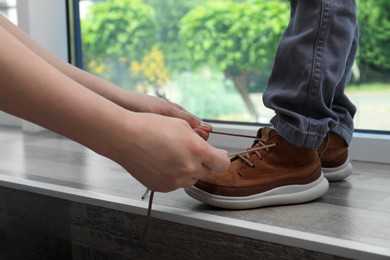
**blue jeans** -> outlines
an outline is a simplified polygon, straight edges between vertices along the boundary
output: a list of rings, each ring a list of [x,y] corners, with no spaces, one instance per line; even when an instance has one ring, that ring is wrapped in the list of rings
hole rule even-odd
[[[266,106],[275,111],[276,115],[271,120],[272,125],[281,136],[291,143],[301,147],[314,148],[318,147],[325,137],[328,131],[334,131],[345,139],[348,144],[353,136],[353,118],[356,112],[356,108],[345,94],[344,90],[350,79],[352,66],[355,58],[358,42],[358,27],[356,5],[355,0],[291,0],[291,13],[290,22],[281,39],[278,47],[272,72],[266,89],[263,95],[263,101]]]

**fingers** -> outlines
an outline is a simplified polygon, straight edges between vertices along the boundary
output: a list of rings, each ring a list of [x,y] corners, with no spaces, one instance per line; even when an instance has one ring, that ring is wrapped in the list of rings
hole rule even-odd
[[[213,128],[212,125],[205,122],[201,121],[200,127],[198,128],[202,129],[202,130],[207,132],[207,133],[211,132]]]
[[[202,127],[201,126],[201,120],[195,116],[185,110],[176,110],[174,115],[173,116],[180,118],[188,122],[188,123],[193,129]]]
[[[166,179],[157,183],[154,183],[154,186],[150,187],[149,185],[149,188],[155,191],[164,192],[168,192],[181,188],[188,188],[194,185],[198,180],[203,178],[207,176],[207,175],[211,173],[211,170],[207,167],[202,165],[202,169],[196,171],[189,175],[182,174],[182,175],[170,180]]]
[[[194,131],[203,139],[207,141],[209,137],[209,132],[204,131],[204,130],[199,128],[195,128]]]
[[[212,126],[210,124],[204,123],[206,122],[201,121],[201,123],[199,127],[195,128],[194,129],[195,132],[201,137],[205,140],[207,141],[209,137],[209,133],[212,131]]]
[[[173,102],[167,100],[168,103],[174,107],[173,111],[171,112],[174,117],[180,118],[188,122],[191,127],[195,130],[195,132],[205,140],[207,140],[209,136],[209,134],[212,130],[212,125],[202,121],[197,117],[187,111],[181,106]]]
[[[206,126],[201,123],[203,123],[199,118],[194,115],[190,113],[181,106],[180,105],[170,101],[167,102],[173,107],[170,117],[171,116],[175,117],[180,118],[188,122],[190,126],[194,129],[197,128],[201,128],[206,131],[208,132],[211,131],[211,126],[206,127]],[[208,131],[206,130],[210,128],[210,130]]]
[[[166,100],[166,101],[175,107],[180,110],[186,111],[182,106],[176,103],[172,102],[168,100]]]
[[[214,147],[210,146],[210,150],[209,148],[205,153],[205,158],[203,162],[204,166],[205,166],[211,170],[219,172],[222,172],[227,170],[230,164],[230,160],[228,156],[228,152],[224,150],[214,148]]]
[[[194,173],[193,177],[188,178],[180,185],[177,187],[182,188],[180,187],[184,188],[193,186],[198,180],[203,178],[210,174],[211,173],[211,169],[203,165],[202,164],[202,169]]]

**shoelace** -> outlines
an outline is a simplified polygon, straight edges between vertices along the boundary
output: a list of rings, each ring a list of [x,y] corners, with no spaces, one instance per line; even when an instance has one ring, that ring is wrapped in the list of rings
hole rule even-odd
[[[261,145],[256,147],[257,146],[253,145],[252,148],[248,148],[248,149],[244,151],[240,151],[235,153],[231,153],[227,156],[232,157],[238,156],[236,157],[238,157],[245,162],[248,166],[253,167],[255,167],[253,163],[249,161],[249,158],[252,153],[255,153],[261,160],[261,154],[257,151],[264,149],[268,152],[270,147],[276,146],[276,144],[270,144],[266,145],[261,139],[256,136],[237,134],[222,132],[212,131],[211,133],[223,135],[233,136],[240,137],[255,139],[255,142]]]
[[[142,197],[142,200],[144,200],[149,193],[150,192],[149,202],[148,207],[147,213],[146,220],[144,227],[144,229],[142,239],[145,240],[146,238],[147,231],[149,226],[150,226],[151,218],[152,207],[154,194],[154,191],[149,190],[151,189],[146,189],[146,190]]]
[[[275,146],[276,146],[276,144],[272,144],[266,145],[261,139],[256,136],[238,134],[224,132],[212,131],[210,133],[222,135],[234,136],[239,137],[256,139],[254,140],[262,146],[260,146],[246,149],[246,150],[228,154],[228,157],[231,158],[236,156],[243,160],[247,165],[253,168],[254,164],[249,161],[249,157],[252,152],[253,152],[260,158],[262,157],[258,151],[259,150],[266,149],[268,152],[268,148]],[[141,197],[143,201],[147,196],[150,192],[147,214],[144,229],[142,239],[145,240],[148,229],[150,225],[153,200],[154,196],[154,191],[150,190],[151,189],[146,189],[146,190],[142,197]]]

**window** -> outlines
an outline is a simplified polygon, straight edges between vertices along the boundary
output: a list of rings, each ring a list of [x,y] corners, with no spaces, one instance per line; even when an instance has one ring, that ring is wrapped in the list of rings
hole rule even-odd
[[[0,13],[4,15],[14,23],[16,24],[17,22],[17,13],[16,4],[16,0],[0,0]]]
[[[4,15],[5,16],[11,21],[16,24],[17,24],[17,15],[16,4],[16,0],[0,0],[0,15]],[[0,112],[0,123],[3,125],[15,126],[20,125],[21,120],[17,118],[5,113],[1,111]]]
[[[288,21],[289,15],[288,1],[256,1],[234,0],[225,1],[203,0],[162,0],[79,0],[82,63],[85,70],[107,79],[126,89],[164,97],[182,105],[188,110],[202,118],[215,121],[218,127],[250,132],[254,132],[260,124],[267,124],[274,113],[263,106],[261,99],[262,93],[270,72],[277,43]],[[386,120],[390,109],[390,62],[389,42],[390,38],[390,5],[385,1],[358,1],[361,24],[361,45],[354,67],[352,79],[346,91],[351,99],[359,108],[355,118],[356,134],[352,146],[361,147],[359,140],[387,140],[390,129],[390,120]],[[374,152],[374,157],[387,161],[380,152]],[[235,141],[230,141],[229,146],[235,146]],[[242,142],[238,141],[237,146],[243,148]],[[262,16],[256,15],[256,11],[262,12]],[[216,140],[220,145],[227,142]],[[358,151],[355,157],[362,158]],[[381,17],[381,25],[376,23]],[[252,46],[255,41],[260,46]]]
[[[134,1],[130,0],[98,1],[80,0],[80,9],[83,67],[88,71],[114,82],[118,85],[127,89],[165,97],[184,106],[188,110],[201,118],[217,120],[258,123],[268,123],[273,113],[262,105],[261,96],[269,74],[275,49],[280,36],[288,20],[289,2],[254,4],[250,1],[228,1],[194,0],[190,1],[172,0],[163,1],[157,0]],[[259,16],[259,12],[265,13]]]
[[[289,7],[287,1],[216,1],[210,0],[192,1],[170,0],[148,0],[138,1],[128,0],[102,1],[80,0],[80,11],[82,47],[84,69],[109,80],[127,89],[165,97],[184,106],[188,110],[202,118],[235,122],[268,123],[274,113],[262,105],[261,96],[269,76],[276,45],[289,19]],[[360,16],[365,22],[361,24],[362,33],[361,42],[364,48],[360,48],[352,79],[347,91],[351,99],[360,108],[355,118],[356,129],[390,131],[390,120],[383,120],[390,111],[390,62],[390,52],[387,44],[390,40],[390,34],[386,28],[390,26],[390,19],[384,20],[383,28],[376,25],[375,18],[390,12],[390,8],[386,1],[364,1],[359,11]],[[380,61],[374,57],[382,57]]]
[[[129,3],[116,9],[126,10],[121,16],[116,12],[104,12],[102,5],[124,3],[131,0],[24,0],[17,3],[18,13],[22,12],[19,25],[43,46],[64,59],[68,59],[68,39],[70,39],[70,56],[73,62],[78,59],[78,65],[123,87],[151,94],[163,96],[181,104],[192,112],[204,118],[216,120],[215,127],[220,130],[253,134],[257,130],[259,123],[267,123],[273,113],[260,106],[261,86],[264,86],[265,75],[250,75],[245,78],[247,86],[247,94],[238,93],[237,88],[221,69],[223,62],[217,66],[211,55],[202,55],[194,60],[195,51],[190,51],[198,40],[190,36],[191,28],[186,28],[187,36],[180,30],[183,23],[191,21],[190,11],[205,4],[220,1],[198,0],[142,0],[133,0],[128,10]],[[389,126],[369,122],[378,114],[382,114],[377,122],[385,124],[388,120],[386,102],[379,106],[371,107],[365,104],[370,96],[379,105],[379,99],[375,95],[386,100],[388,88],[388,70],[385,63],[370,66],[366,73],[360,69],[360,79],[365,80],[364,84],[353,79],[349,92],[359,107],[357,126],[362,129],[389,131]],[[390,135],[386,132],[365,132],[357,131],[351,145],[351,155],[354,159],[381,162],[388,162],[388,155],[390,144]],[[387,1],[358,1],[367,5],[365,9],[372,11],[370,20],[381,15],[381,27],[364,29],[380,35],[385,44],[380,49],[388,51],[388,44],[386,16],[379,12],[383,9],[390,12],[384,7],[379,8],[378,4]],[[215,145],[236,148],[248,147],[247,140],[229,139],[214,136],[210,141]],[[284,16],[269,20],[277,21],[275,36],[286,23]],[[129,46],[122,50],[114,44],[118,42],[125,43],[129,42]],[[249,104],[247,96],[256,109],[257,116],[253,117],[254,111],[250,112]],[[97,21],[94,12],[104,14]],[[235,3],[254,2],[241,0],[231,1]],[[228,41],[223,43],[227,49],[230,43]],[[269,64],[264,66],[264,72],[268,69]],[[129,21],[135,24],[128,27]],[[207,46],[212,42],[203,42]],[[376,107],[377,111],[369,110]],[[278,9],[281,15],[284,11]],[[237,57],[229,57],[239,59],[239,52]],[[122,57],[123,52],[128,56]]]

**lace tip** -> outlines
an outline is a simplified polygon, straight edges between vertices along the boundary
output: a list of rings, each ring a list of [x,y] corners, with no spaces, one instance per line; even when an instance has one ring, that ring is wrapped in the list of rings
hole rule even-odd
[[[145,193],[142,195],[141,199],[144,200],[149,193],[150,191],[150,189],[146,189]]]

